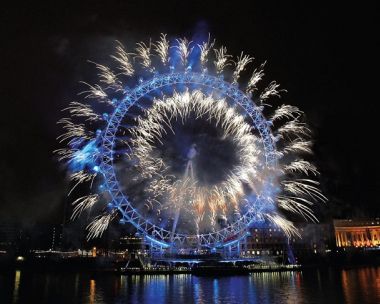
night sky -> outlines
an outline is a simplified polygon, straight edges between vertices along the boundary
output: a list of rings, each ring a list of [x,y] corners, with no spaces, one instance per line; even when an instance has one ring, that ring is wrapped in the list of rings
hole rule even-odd
[[[71,101],[78,100],[77,93],[83,89],[79,81],[95,81],[94,68],[86,60],[107,63],[116,39],[126,43],[142,39],[157,38],[162,31],[172,36],[191,37],[197,30],[208,31],[235,56],[242,50],[254,56],[256,65],[267,60],[266,70],[267,80],[277,80],[288,92],[283,95],[283,102],[296,105],[306,112],[307,121],[313,130],[315,141],[315,163],[320,167],[322,187],[330,201],[325,208],[326,217],[367,216],[380,216],[378,193],[380,186],[379,170],[378,125],[380,103],[378,91],[379,81],[378,58],[379,54],[378,11],[373,7],[340,6],[334,7],[317,2],[311,7],[304,0],[286,5],[274,5],[240,4],[236,1],[166,1],[163,5],[157,1],[103,1],[103,5],[94,4],[68,5],[65,0],[43,5],[36,2],[2,7],[0,11],[1,32],[0,89],[1,112],[0,127],[0,221],[22,221],[25,225],[37,222],[61,222],[68,187],[63,169],[51,152],[61,146],[54,140],[61,132],[55,121],[62,117],[61,110]]]

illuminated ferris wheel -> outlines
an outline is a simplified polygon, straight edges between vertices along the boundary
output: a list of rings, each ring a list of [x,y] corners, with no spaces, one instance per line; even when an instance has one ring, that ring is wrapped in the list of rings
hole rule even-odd
[[[296,227],[282,214],[287,212],[296,213],[308,219],[315,220],[311,207],[314,202],[326,200],[318,188],[318,183],[310,178],[318,175],[317,168],[301,157],[311,153],[310,131],[303,121],[302,112],[296,107],[288,105],[266,106],[271,97],[280,95],[279,85],[272,81],[260,93],[259,84],[264,75],[263,65],[257,66],[249,76],[246,69],[253,61],[252,57],[242,54],[235,58],[228,55],[225,46],[217,48],[215,42],[209,39],[197,42],[184,39],[169,40],[163,33],[158,41],[146,44],[140,41],[131,53],[119,42],[116,48],[116,54],[112,56],[116,65],[115,71],[104,65],[96,64],[99,74],[99,84],[87,85],[83,102],[72,102],[66,109],[72,117],[60,119],[66,131],[58,140],[67,142],[67,147],[56,151],[60,159],[66,162],[74,188],[80,183],[90,183],[91,193],[74,201],[73,217],[88,211],[94,218],[88,226],[89,238],[101,236],[112,220],[117,219],[123,224],[131,224],[151,243],[161,248],[178,248],[192,246],[214,248],[230,245],[247,235],[247,229],[255,223],[270,222],[279,227],[288,235],[297,234]],[[239,81],[246,78],[245,83]]]

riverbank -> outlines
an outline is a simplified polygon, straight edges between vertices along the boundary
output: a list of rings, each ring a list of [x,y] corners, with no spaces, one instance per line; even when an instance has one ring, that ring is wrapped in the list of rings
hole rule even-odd
[[[173,274],[218,275],[245,275],[250,273],[269,272],[296,271],[308,269],[312,268],[321,269],[329,267],[343,269],[351,269],[366,266],[380,266],[380,251],[365,252],[361,251],[352,251],[350,252],[336,252],[327,256],[322,257],[318,256],[312,256],[306,259],[302,259],[298,265],[288,265],[271,261],[248,259],[243,258],[230,260],[212,259],[195,259],[191,260],[187,259],[163,259],[146,261],[142,261],[142,258],[135,258],[134,260],[120,259],[116,259],[111,257],[101,256],[94,257],[90,256],[80,257],[76,256],[72,257],[53,256],[37,257],[32,255],[23,257],[7,256],[4,255],[0,256],[0,270],[13,270],[17,269],[33,272],[47,272],[51,271],[62,272],[89,272],[116,273],[126,275]]]

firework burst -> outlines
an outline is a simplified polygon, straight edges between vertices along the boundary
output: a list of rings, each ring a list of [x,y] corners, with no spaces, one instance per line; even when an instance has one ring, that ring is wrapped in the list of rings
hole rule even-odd
[[[267,103],[285,91],[273,80],[260,93],[259,84],[264,78],[264,64],[254,67],[247,84],[239,83],[242,74],[247,73],[255,58],[242,53],[234,59],[223,45],[214,49],[216,42],[210,39],[199,44],[185,38],[171,40],[163,33],[158,41],[141,42],[130,52],[118,41],[113,58],[116,69],[95,63],[100,83],[94,84],[83,83],[87,88],[80,94],[86,102],[72,102],[64,109],[70,116],[59,121],[65,131],[57,140],[67,143],[67,147],[56,150],[58,159],[67,163],[74,191],[79,184],[88,183],[95,193],[74,200],[73,219],[85,212],[102,210],[88,226],[88,238],[100,237],[112,220],[118,217],[122,223],[129,222],[145,235],[163,247],[179,240],[182,244],[188,239],[197,239],[200,245],[213,246],[244,234],[245,229],[257,222],[268,221],[279,227],[289,236],[297,233],[294,224],[284,216],[282,211],[297,214],[309,220],[316,221],[312,208],[316,202],[327,200],[318,188],[319,183],[311,179],[318,176],[317,168],[302,156],[312,153],[311,131],[305,124],[302,111],[293,106],[272,104],[269,108]],[[245,87],[246,94],[238,88]],[[220,146],[212,150],[216,142]]]

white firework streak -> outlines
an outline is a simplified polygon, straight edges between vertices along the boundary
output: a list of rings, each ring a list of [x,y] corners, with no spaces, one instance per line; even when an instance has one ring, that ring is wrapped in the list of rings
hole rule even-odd
[[[222,47],[218,49],[214,49],[216,60],[214,61],[215,69],[216,67],[216,72],[217,74],[221,74],[223,72],[224,68],[230,65],[231,65],[230,58],[233,56],[229,55],[226,55],[227,51],[226,47],[222,46]]]
[[[239,57],[238,57],[236,62],[234,62],[235,66],[235,69],[233,73],[233,83],[237,83],[241,73],[242,72],[245,70],[246,66],[254,60],[254,58],[249,56],[250,55],[245,55],[244,56],[243,51]]]
[[[101,103],[105,103],[109,105],[114,106],[112,102],[109,100],[108,95],[101,86],[97,84],[93,85],[91,85],[85,82],[81,81],[80,83],[82,83],[89,87],[89,89],[78,94],[78,95],[87,94],[83,97],[86,99],[88,98],[90,99],[94,99],[100,102]]]
[[[178,45],[174,46],[174,48],[176,48],[181,60],[182,65],[186,67],[187,65],[188,57],[191,52],[192,52],[193,48],[194,47],[190,47],[190,45],[192,42],[193,41],[189,41],[185,38],[181,38],[183,39],[176,39]]]
[[[288,122],[277,130],[278,134],[283,138],[285,136],[289,137],[292,135],[302,140],[302,136],[309,136],[311,131],[310,130],[306,125],[305,123],[302,123],[297,120],[293,120]]]
[[[89,105],[78,102],[70,102],[68,107],[62,110],[63,111],[68,110],[72,117],[85,117],[87,122],[88,121],[96,121],[100,119],[100,116],[93,111],[91,106]]]
[[[83,211],[91,208],[97,203],[99,199],[99,195],[97,194],[91,194],[93,195],[84,196],[79,198],[71,204],[75,206],[72,214],[71,217],[72,220],[78,217]]]
[[[132,64],[130,59],[131,53],[127,53],[123,45],[118,41],[116,41],[118,44],[116,48],[116,55],[111,55],[111,59],[112,57],[118,63],[118,67],[122,74],[126,76],[132,76],[134,73],[134,69],[133,64]]]
[[[327,199],[322,193],[320,189],[315,186],[319,185],[320,184],[316,181],[308,179],[295,179],[297,180],[282,181],[281,184],[283,185],[284,191],[289,193],[300,197],[305,196],[309,197],[315,201],[323,201],[323,202],[327,201]]]
[[[280,107],[276,109],[274,113],[271,117],[271,121],[274,121],[279,120],[284,118],[289,119],[295,119],[299,117],[304,113],[297,108],[297,107],[289,105],[281,105]]]
[[[144,118],[139,118],[137,127],[131,131],[133,135],[132,143],[134,156],[139,160],[139,166],[144,177],[156,177],[155,187],[159,186],[163,189],[169,189],[169,198],[167,205],[177,208],[193,208],[189,212],[196,210],[204,210],[211,211],[214,226],[217,209],[221,214],[225,214],[226,210],[230,208],[230,204],[235,211],[239,210],[239,204],[244,194],[243,184],[248,184],[253,192],[260,188],[265,181],[258,176],[258,167],[263,165],[261,140],[251,133],[251,126],[245,122],[244,118],[240,115],[223,100],[216,100],[211,97],[207,97],[199,91],[181,94],[175,93],[173,97],[162,100],[156,100],[153,106],[145,112]],[[215,120],[217,126],[223,130],[223,138],[231,138],[237,146],[240,164],[229,174],[225,181],[211,187],[199,186],[196,180],[183,179],[179,178],[175,183],[170,183],[170,178],[165,177],[169,169],[160,158],[150,155],[154,149],[153,144],[160,141],[165,132],[165,125],[171,130],[171,120],[181,121],[183,125],[192,113],[198,119]],[[183,204],[185,196],[193,204]],[[197,214],[197,220],[203,219],[203,214]],[[202,197],[203,203],[199,202]]]
[[[272,96],[274,96],[281,97],[280,92],[284,92],[287,90],[282,89],[280,90],[278,89],[280,85],[278,84],[274,81],[272,81],[268,86],[268,87],[264,89],[263,93],[260,94],[260,99],[263,101],[267,99]]]
[[[278,214],[272,214],[266,213],[268,214],[264,214],[267,219],[275,225],[279,227],[280,227],[287,236],[289,238],[293,235],[298,235],[296,236],[301,237],[297,229],[292,222],[286,219]]]
[[[109,214],[108,213],[106,214],[97,216],[86,228],[88,231],[87,240],[89,240],[93,238],[101,237],[104,232],[108,227],[110,223],[115,216],[117,214],[113,213]]]
[[[210,51],[213,47],[215,43],[215,41],[214,39],[211,43],[210,40],[210,34],[208,40],[208,41],[203,42],[201,45],[198,44],[201,54],[200,55],[200,61],[201,65],[205,68],[208,61],[208,56]]]
[[[169,42],[166,38],[166,34],[161,33],[160,38],[160,40],[156,42],[158,43],[153,44],[157,53],[163,65],[166,65],[170,59],[169,56]]]
[[[60,149],[55,150],[52,152],[58,155],[58,159],[59,161],[68,160],[72,159],[74,157],[74,153],[79,150],[75,149],[62,148]]]
[[[96,63],[92,61],[88,61],[94,64],[99,71],[98,76],[100,80],[100,82],[106,84],[108,88],[112,88],[116,91],[118,91],[122,90],[121,83],[117,78],[117,77],[109,67]]]
[[[136,53],[135,59],[136,58],[138,58],[140,60],[140,64],[145,68],[149,70],[154,70],[154,67],[151,66],[152,63],[151,58],[151,47],[152,45],[150,41],[149,45],[147,45],[143,42],[139,42],[138,44],[137,42]]]
[[[68,140],[68,144],[72,144],[77,138],[90,139],[91,137],[83,124],[76,124],[72,122],[70,118],[62,118],[56,123],[61,124],[66,131],[67,132],[57,137],[60,143],[64,141]]]
[[[265,62],[261,64],[260,67],[255,69],[252,74],[248,82],[246,90],[247,93],[251,93],[257,90],[257,84],[261,81],[265,74],[264,73],[264,69],[263,69],[266,63],[267,62]]]
[[[215,230],[216,222],[218,207],[218,197],[214,197],[209,201],[210,217],[209,215],[211,227]]]
[[[68,195],[70,195],[75,188],[80,184],[86,182],[91,181],[91,183],[90,187],[91,189],[94,180],[97,175],[97,173],[92,173],[94,174],[88,173],[84,172],[86,171],[80,170],[82,171],[75,172],[70,175],[70,181],[72,181],[76,182],[69,192]]]
[[[292,153],[306,153],[311,154],[312,152],[312,148],[311,150],[312,144],[312,142],[310,141],[305,141],[301,139],[297,139],[288,143],[285,147],[283,153],[287,154]]]
[[[283,168],[284,172],[288,173],[291,172],[291,173],[298,172],[304,173],[305,175],[309,175],[309,173],[311,173],[315,176],[317,176],[319,173],[316,167],[317,166],[315,166],[309,162],[304,160],[296,160],[287,165],[286,164]]]
[[[283,209],[294,213],[299,214],[305,218],[306,220],[310,220],[314,222],[318,221],[309,205],[313,204],[309,201],[305,199],[300,197],[284,196],[278,196],[277,198],[278,206]]]

